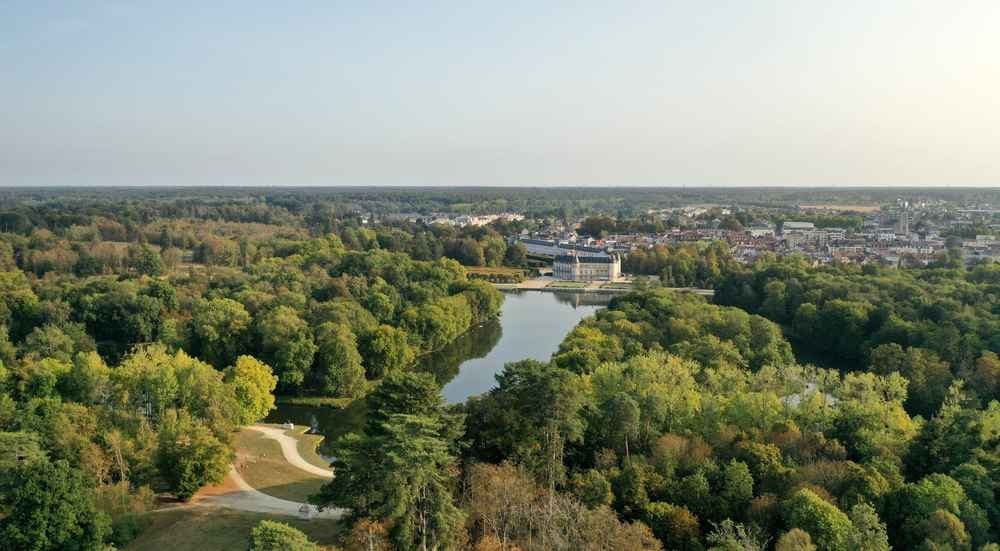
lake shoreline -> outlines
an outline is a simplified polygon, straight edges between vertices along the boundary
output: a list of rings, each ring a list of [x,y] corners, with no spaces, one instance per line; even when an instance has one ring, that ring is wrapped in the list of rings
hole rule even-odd
[[[581,320],[603,308],[613,297],[610,293],[560,292],[565,289],[549,289],[544,293],[526,293],[514,288],[507,293],[499,317],[473,327],[451,344],[436,352],[424,355],[413,364],[413,369],[433,374],[441,386],[444,399],[449,404],[461,403],[470,397],[487,392],[496,385],[495,377],[507,363],[529,359],[547,362],[565,337]],[[322,454],[340,435],[361,430],[366,416],[366,400],[355,400],[343,407],[337,407],[334,401],[315,397],[290,398],[281,396],[277,401],[277,408],[268,415],[264,422],[281,423],[289,421],[298,425],[316,426],[326,438],[320,446]]]
[[[595,282],[590,282],[585,286],[569,286],[565,287],[548,285],[558,280],[536,278],[515,284],[503,283],[493,283],[494,287],[502,291],[524,291],[557,292],[595,294],[626,294],[636,291],[631,287],[603,287],[603,285],[614,282],[599,281]],[[707,289],[691,287],[671,287],[666,289],[678,292],[686,292],[711,297],[716,292],[712,289]]]

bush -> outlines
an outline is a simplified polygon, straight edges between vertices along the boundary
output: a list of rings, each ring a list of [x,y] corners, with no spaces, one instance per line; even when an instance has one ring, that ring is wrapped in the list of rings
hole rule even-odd
[[[250,551],[317,551],[321,548],[309,541],[306,535],[300,531],[284,523],[265,520],[252,529],[251,534]]]
[[[133,540],[145,529],[148,524],[148,519],[143,518],[136,514],[132,513],[128,513],[113,519],[111,526],[112,530],[112,534],[110,540],[116,547],[122,548]]]

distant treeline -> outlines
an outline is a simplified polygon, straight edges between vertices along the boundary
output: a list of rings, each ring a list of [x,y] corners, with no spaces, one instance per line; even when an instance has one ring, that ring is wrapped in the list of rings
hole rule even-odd
[[[1000,192],[992,189],[972,188],[929,189],[925,188],[661,188],[481,188],[379,188],[335,187],[286,188],[190,187],[168,188],[7,188],[0,191],[0,231],[28,231],[36,226],[51,229],[84,223],[93,215],[114,213],[122,224],[145,224],[158,217],[190,217],[244,222],[283,223],[323,217],[328,211],[340,216],[354,213],[375,214],[408,212],[491,213],[514,211],[535,217],[562,218],[603,214],[623,218],[638,218],[649,210],[699,204],[739,205],[743,207],[791,207],[801,204],[892,204],[900,195],[968,204],[1000,204]]]

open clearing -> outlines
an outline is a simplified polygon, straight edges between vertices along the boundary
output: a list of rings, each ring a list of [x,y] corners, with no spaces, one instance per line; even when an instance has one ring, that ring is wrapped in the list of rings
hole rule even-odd
[[[303,520],[291,517],[248,512],[216,507],[197,506],[193,507],[180,507],[170,510],[148,513],[143,517],[149,524],[137,538],[123,549],[130,551],[165,549],[171,551],[227,551],[248,549],[250,530],[262,520],[273,520],[286,523],[306,533],[311,540],[326,546],[332,546],[336,539],[340,525],[336,520],[326,519]]]
[[[243,429],[237,435],[235,441],[237,452],[235,467],[246,482],[251,486],[261,492],[284,500],[306,502],[309,496],[318,493],[321,487],[329,479],[302,469],[286,460],[279,442],[271,438],[270,434],[250,429]],[[306,450],[307,454],[303,456],[312,468],[321,467],[322,461],[315,452],[315,444],[297,439],[299,454]]]
[[[315,452],[315,448],[323,437],[310,437],[304,434],[304,430],[289,430],[279,427],[258,424],[246,428],[262,434],[266,437],[279,443],[284,460],[299,469],[322,478],[328,479],[333,477],[333,473],[328,464],[321,459]],[[311,462],[303,457],[300,451],[304,448],[312,451],[311,455],[318,464]]]

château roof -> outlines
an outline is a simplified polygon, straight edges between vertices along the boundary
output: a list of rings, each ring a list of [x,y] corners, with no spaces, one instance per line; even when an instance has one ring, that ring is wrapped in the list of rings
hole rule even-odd
[[[554,258],[554,262],[559,263],[572,263],[595,264],[610,264],[616,261],[616,258],[605,256],[603,257],[593,256],[559,255]]]

